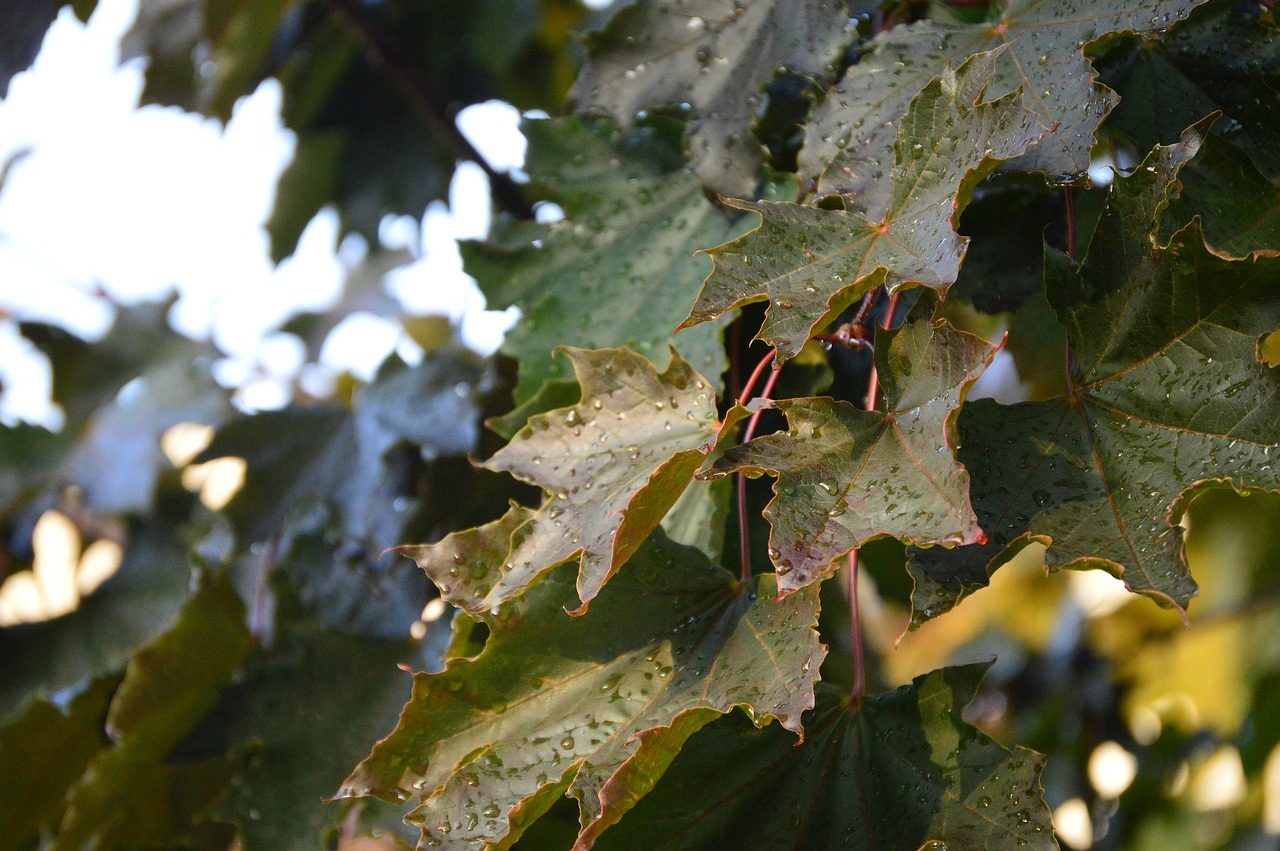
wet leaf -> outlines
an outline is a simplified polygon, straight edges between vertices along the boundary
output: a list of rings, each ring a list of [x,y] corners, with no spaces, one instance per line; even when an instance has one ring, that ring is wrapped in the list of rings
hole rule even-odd
[[[834,77],[836,63],[853,34],[844,4],[827,0],[771,0],[746,4],[724,0],[640,0],[619,10],[606,27],[588,38],[589,59],[570,95],[579,110],[602,109],[628,126],[642,109],[684,105],[696,115],[688,138],[692,168],[709,188],[721,194],[746,195],[754,189],[762,158],[761,146],[749,132],[764,104],[763,90],[780,67],[825,83]]]
[[[1111,120],[1142,150],[1178,141],[1186,127],[1219,110],[1223,113],[1214,131],[1244,153],[1268,182],[1280,182],[1280,150],[1274,142],[1280,127],[1280,94],[1274,84],[1280,70],[1280,32],[1260,21],[1261,7],[1216,0],[1197,9],[1188,19],[1159,41],[1147,41],[1114,61],[1117,70],[1107,76],[1122,98]]]
[[[772,527],[769,554],[777,570],[780,593],[789,593],[832,574],[835,560],[874,537],[887,534],[918,545],[972,543],[982,536],[968,498],[968,473],[954,458],[954,419],[966,389],[989,364],[995,348],[982,339],[942,324],[918,321],[897,332],[883,332],[877,339],[877,361],[883,397],[875,411],[866,411],[826,398],[784,400],[775,404],[787,417],[789,429],[759,438],[730,450],[710,468],[713,476],[744,470],[777,474],[774,499],[764,511]]]
[[[528,402],[547,381],[570,378],[566,361],[551,355],[558,344],[589,348],[627,347],[660,361],[709,267],[694,251],[730,239],[744,230],[707,200],[697,179],[684,171],[678,140],[652,126],[619,132],[608,122],[566,118],[525,122],[524,131],[531,141],[527,169],[542,198],[560,205],[567,218],[549,225],[505,220],[487,242],[463,245],[466,271],[476,278],[492,310],[516,304],[523,314],[520,322],[505,338],[502,351],[521,360],[515,402]],[[678,336],[680,351],[697,371],[718,382],[726,367],[719,326],[709,326]]]
[[[388,800],[420,799],[410,818],[422,827],[424,844],[459,849],[506,847],[562,793],[579,798],[583,819],[582,848],[651,788],[687,738],[716,716],[740,705],[761,719],[776,718],[792,733],[799,732],[800,714],[813,705],[813,686],[824,651],[816,635],[817,588],[778,601],[772,575],[758,576],[745,586],[694,549],[672,544],[659,532],[645,545],[580,618],[563,611],[577,601],[573,567],[566,564],[514,600],[482,616],[492,635],[478,659],[453,659],[442,674],[414,677],[414,693],[395,732],[378,744],[343,787],[342,795],[376,795]]]
[[[846,697],[832,687],[819,686],[817,707],[806,721],[806,739],[801,745],[773,726],[757,729],[737,716],[717,721],[693,737],[654,791],[595,846],[602,851],[728,847],[739,849],[813,848],[942,849],[973,851],[995,848],[1056,849],[1048,807],[1044,804],[1039,779],[1044,757],[1021,748],[1008,750],[962,720],[961,711],[973,698],[988,664],[975,664],[932,672],[895,691],[866,699],[858,709],[849,707]]]
[[[923,22],[889,30],[872,41],[869,52],[852,67],[812,117],[800,157],[801,175],[817,179],[819,194],[840,193],[848,196],[854,210],[876,220],[891,206],[890,172],[897,129],[913,98],[948,65],[957,66],[975,54],[1004,47],[986,93],[991,100],[1017,90],[1049,134],[1009,167],[1044,172],[1053,181],[1085,180],[1096,131],[1118,100],[1113,92],[1095,82],[1096,74],[1083,52],[1088,44],[1118,32],[1159,33],[1186,16],[1199,0],[1153,0],[1141,3],[1115,1],[1042,3],[1037,0],[1011,0],[993,3],[986,22],[943,24]]]
[[[580,564],[578,587],[583,609],[653,530],[687,486],[704,456],[704,446],[716,437],[718,423],[714,395],[708,383],[672,349],[670,366],[661,374],[644,357],[624,349],[587,350],[565,349],[583,389],[579,404],[534,416],[509,444],[484,463],[486,468],[510,473],[549,492],[540,510],[513,506],[506,516],[482,527],[450,535],[438,544],[400,548],[427,570],[445,599],[475,614],[513,598],[545,570],[575,556]]]
[[[1156,149],[1130,177],[1118,180],[1088,254],[1078,269],[1062,255],[1049,251],[1046,274],[1049,294],[1075,353],[1070,395],[1050,401],[1004,407],[984,400],[966,407],[960,418],[960,459],[974,474],[971,490],[979,520],[990,540],[985,547],[917,553],[910,568],[916,579],[914,623],[946,611],[1032,540],[1048,544],[1048,567],[1101,568],[1121,577],[1131,590],[1184,609],[1197,590],[1183,558],[1180,519],[1190,496],[1207,487],[1280,489],[1275,463],[1280,457],[1280,373],[1260,360],[1260,341],[1280,324],[1279,260],[1229,262],[1208,252],[1197,224],[1176,234],[1167,248],[1155,248],[1150,240],[1178,171],[1199,147],[1203,124],[1177,145]]]
[[[1171,202],[1162,218],[1161,241],[1165,243],[1194,217],[1199,216],[1207,244],[1215,254],[1228,259],[1280,255],[1280,178],[1275,184],[1266,181],[1242,151],[1214,134],[1205,139],[1204,150],[1178,175],[1182,186],[1179,197]]]
[[[955,223],[978,179],[1001,161],[1017,155],[1044,132],[1016,93],[995,102],[983,102],[988,77],[1000,58],[994,54],[982,54],[952,74],[949,70],[919,93],[901,126],[891,178],[891,201],[882,216],[868,218],[860,214],[799,205],[732,201],[731,206],[759,213],[762,225],[742,238],[710,250],[715,266],[683,327],[702,322],[744,303],[769,300],[766,317],[757,337],[776,347],[781,360],[797,355],[813,332],[831,323],[848,306],[882,282],[892,290],[915,283],[942,290],[955,281],[968,240],[955,232]]]

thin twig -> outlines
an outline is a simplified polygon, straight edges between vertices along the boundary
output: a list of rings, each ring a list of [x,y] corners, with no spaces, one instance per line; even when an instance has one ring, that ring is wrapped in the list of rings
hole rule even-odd
[[[430,85],[410,60],[408,51],[359,0],[330,0],[332,8],[364,48],[368,61],[394,84],[432,134],[450,148],[458,158],[475,162],[488,176],[492,193],[501,206],[514,216],[525,219],[534,218],[533,210],[520,186],[507,174],[496,170],[463,134],[432,94]]]
[[[752,575],[747,510],[746,476],[739,472],[736,484],[740,547],[740,577],[743,582],[749,581]],[[738,404],[745,405],[750,399],[751,393],[764,370],[775,360],[776,350],[771,349],[755,368],[749,378],[738,399]],[[754,436],[758,421],[762,411],[756,411],[749,420],[741,443],[748,443]],[[771,373],[759,398],[769,399],[781,370],[776,368]]]
[[[866,694],[866,684],[863,639],[860,623],[860,613],[858,593],[858,550],[854,549],[848,553],[848,594],[850,611],[853,664],[852,687],[850,697],[850,705],[857,707]]]
[[[850,624],[853,660],[853,671],[852,684],[849,702],[851,706],[857,707],[865,695],[866,685],[864,649],[857,590],[858,580],[858,550],[851,550],[848,557],[848,592],[850,611]],[[864,410],[871,411],[876,409],[879,387],[878,372],[873,362],[870,370],[867,393],[864,403]],[[899,301],[899,294],[895,293],[891,296],[881,326],[887,330],[891,327]]]
[[[1077,242],[1075,222],[1075,207],[1072,187],[1067,186],[1064,191],[1066,223],[1067,229],[1067,249],[1069,257],[1075,262],[1077,255]],[[1072,383],[1071,378],[1074,365],[1074,353],[1069,338],[1066,342],[1064,357],[1064,364],[1067,386],[1071,389],[1071,393],[1074,399],[1076,391]]]

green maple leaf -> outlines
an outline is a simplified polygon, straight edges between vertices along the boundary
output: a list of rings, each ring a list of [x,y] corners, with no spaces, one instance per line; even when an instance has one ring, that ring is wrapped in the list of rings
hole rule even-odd
[[[1181,196],[1170,203],[1160,230],[1164,242],[1197,215],[1201,217],[1206,240],[1217,255],[1229,258],[1280,254],[1280,147],[1274,143],[1280,128],[1280,95],[1274,83],[1280,71],[1280,31],[1259,21],[1260,10],[1227,2],[1209,2],[1158,43],[1144,43],[1109,60],[1114,70],[1106,77],[1123,97],[1110,122],[1145,151],[1155,144],[1176,141],[1186,127],[1213,113],[1222,113],[1200,154],[1180,174]]]
[[[415,674],[413,696],[396,728],[353,773],[339,794],[421,800],[410,819],[421,825],[425,844],[453,848],[509,847],[526,827],[566,791],[581,801],[584,848],[650,789],[691,734],[735,705],[746,708],[758,720],[777,717],[786,729],[799,733],[801,713],[813,706],[813,687],[824,652],[815,630],[818,607],[817,587],[778,601],[773,577],[765,574],[743,584],[694,549],[672,544],[658,531],[581,617],[568,617],[563,610],[577,599],[572,567],[566,564],[516,599],[480,616],[492,634],[476,659],[454,658],[440,675]]]
[[[1005,407],[984,400],[966,407],[960,418],[961,461],[975,473],[971,488],[979,520],[990,539],[987,546],[916,554],[909,568],[918,583],[913,598],[915,623],[950,609],[962,596],[986,584],[989,574],[1032,541],[1050,544],[1045,561],[1049,567],[1100,568],[1120,577],[1131,590],[1183,609],[1197,590],[1182,553],[1182,530],[1177,524],[1190,498],[1208,486],[1280,490],[1275,460],[1280,458],[1280,371],[1263,362],[1259,343],[1280,324],[1280,260],[1230,262],[1208,252],[1197,224],[1179,232],[1165,249],[1155,246],[1151,239],[1178,171],[1198,150],[1204,125],[1192,128],[1181,144],[1156,149],[1130,177],[1119,180],[1081,267],[1050,251],[1046,271],[1050,295],[1075,353],[1069,395],[1052,400]]]
[[[212,804],[230,779],[231,764],[219,759],[171,763],[171,752],[212,707],[253,644],[244,625],[244,607],[235,590],[225,580],[209,580],[184,607],[171,628],[133,656],[107,711],[105,729],[110,744],[92,757],[82,774],[65,794],[66,809],[53,848],[172,846],[188,844],[178,839],[201,809]]]
[[[866,699],[856,709],[835,688],[819,687],[816,709],[806,721],[806,739],[801,745],[775,728],[758,729],[739,719],[720,720],[693,737],[656,788],[595,847],[601,851],[708,848],[761,849],[791,848],[942,849],[982,851],[995,848],[1055,849],[1048,807],[1043,803],[1039,779],[1044,757],[1022,748],[1009,751],[961,719],[961,711],[972,699],[988,664],[975,664],[934,671],[895,691]]]
[[[1181,190],[1179,197],[1171,202],[1162,217],[1160,237],[1166,244],[1173,235],[1195,217],[1199,217],[1206,242],[1212,252],[1226,259],[1280,255],[1280,179],[1272,183],[1263,178],[1251,160],[1238,148],[1213,134],[1206,139],[1202,151],[1179,175]]]
[[[101,721],[107,710],[111,696],[119,683],[119,676],[107,676],[94,681],[62,707],[44,699],[34,699],[17,715],[0,728],[0,764],[6,767],[0,774],[0,824],[5,824],[5,834],[0,839],[0,848],[11,849],[26,847],[42,829],[49,830],[57,826],[65,809],[63,798],[68,788],[78,779],[92,759],[104,749]]]
[[[745,236],[710,250],[715,266],[682,328],[706,321],[746,302],[770,301],[758,338],[776,347],[780,360],[796,355],[815,329],[829,324],[849,305],[882,282],[892,290],[914,282],[942,290],[955,280],[968,240],[955,232],[954,223],[978,179],[1001,161],[1017,155],[1044,132],[1016,94],[991,102],[983,102],[988,78],[999,58],[994,53],[977,56],[955,73],[946,71],[917,96],[900,130],[892,176],[892,202],[883,218],[867,218],[854,213],[788,204],[731,201],[731,206],[759,213],[762,225]]]
[[[504,338],[503,351],[521,361],[515,401],[526,402],[548,381],[569,377],[563,360],[551,357],[556,345],[571,345],[586,348],[627,347],[658,360],[673,340],[673,331],[706,274],[705,259],[693,255],[698,248],[727,240],[742,230],[706,199],[698,179],[684,171],[679,142],[662,128],[644,127],[621,133],[608,122],[566,118],[526,122],[523,129],[530,141],[528,171],[541,196],[562,206],[566,219],[549,224],[503,220],[486,243],[467,243],[462,247],[466,271],[476,278],[491,308],[519,305],[523,320]],[[681,350],[698,372],[718,379],[726,367],[719,327],[709,327],[679,338]]]
[[[718,428],[715,396],[708,383],[673,349],[670,366],[661,373],[643,356],[621,348],[592,351],[566,348],[583,392],[577,405],[534,416],[513,440],[483,464],[486,468],[510,473],[549,492],[540,510],[515,506],[502,518],[479,528],[453,534],[436,544],[400,549],[418,561],[436,581],[444,598],[476,614],[516,596],[542,572],[574,556],[580,564],[578,587],[583,610],[620,566],[637,550],[690,482]]]
[[[1107,78],[1123,97],[1111,120],[1144,151],[1156,144],[1176,142],[1185,128],[1217,110],[1224,114],[1215,130],[1248,156],[1268,181],[1280,180],[1280,150],[1274,142],[1280,130],[1280,95],[1275,86],[1276,73],[1280,73],[1280,31],[1259,21],[1260,8],[1251,12],[1246,6],[1218,0],[1205,4],[1159,42],[1146,41],[1114,61],[1116,68]]]
[[[725,0],[640,0],[621,9],[603,30],[588,37],[589,59],[570,96],[579,109],[603,109],[628,126],[639,111],[661,106],[691,105],[696,115],[690,134],[691,166],[709,188],[724,194],[745,195],[755,188],[762,148],[749,131],[764,103],[763,90],[780,67],[825,83],[835,77],[835,66],[853,34],[845,4],[828,0],[768,0],[746,4]]]
[[[227,697],[227,737],[236,746],[253,751],[252,766],[212,811],[211,819],[235,824],[242,846],[249,851],[308,851],[324,845],[325,835],[338,828],[346,813],[342,806],[324,801],[376,739],[392,728],[410,691],[408,678],[396,667],[397,663],[423,664],[425,644],[413,649],[408,642],[360,637],[307,625],[289,629],[268,652],[256,654],[247,662],[244,678]]]
[[[919,545],[972,543],[982,536],[968,498],[968,475],[948,447],[954,446],[954,418],[966,390],[990,362],[995,348],[984,340],[941,323],[918,321],[897,332],[882,332],[877,343],[877,367],[882,379],[883,399],[872,412],[826,398],[794,399],[774,403],[787,417],[790,430],[767,435],[729,450],[710,467],[711,476],[742,470],[776,473],[775,498],[764,511],[771,525],[770,556],[776,567],[780,592],[789,593],[832,574],[835,560],[878,535],[891,535]]]
[[[1021,90],[1025,102],[1050,133],[1011,167],[1044,173],[1059,181],[1081,181],[1087,173],[1096,130],[1118,100],[1113,92],[1095,82],[1096,74],[1083,52],[1086,45],[1114,33],[1162,31],[1186,16],[1201,0],[1163,0],[1142,4],[1112,0],[1049,3],[1042,0],[1013,0],[993,4],[987,22],[949,25],[919,23],[890,30],[873,40],[870,52],[852,67],[812,117],[800,156],[801,175],[817,179],[819,194],[838,193],[848,196],[854,209],[876,219],[890,206],[889,172],[894,159],[895,130],[916,94],[948,65],[958,65],[975,54],[1005,47],[991,78],[989,98]]]

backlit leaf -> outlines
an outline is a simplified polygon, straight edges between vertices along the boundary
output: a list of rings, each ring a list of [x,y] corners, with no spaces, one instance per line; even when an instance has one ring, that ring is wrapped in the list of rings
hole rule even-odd
[[[744,584],[691,548],[671,544],[659,531],[579,618],[563,611],[577,600],[572,566],[563,566],[514,600],[481,616],[492,634],[478,659],[453,659],[440,675],[415,674],[413,695],[395,732],[378,744],[343,787],[341,795],[375,795],[390,800],[420,799],[420,807],[409,817],[421,826],[426,845],[460,849],[507,846],[565,791],[579,799],[583,822],[582,848],[651,789],[689,735],[720,714],[740,705],[759,718],[777,718],[792,734],[800,731],[800,714],[813,705],[813,686],[825,648],[816,640],[817,588],[776,601],[774,578],[766,573]]]
[[[891,206],[890,176],[897,128],[914,96],[949,65],[956,67],[975,54],[1003,47],[986,95],[990,100],[1021,89],[1026,104],[1050,133],[1010,166],[1045,173],[1055,181],[1082,181],[1089,167],[1095,132],[1118,100],[1112,91],[1095,83],[1096,74],[1083,52],[1087,45],[1114,33],[1163,31],[1184,17],[1202,0],[1154,0],[1142,3],[1107,0],[1046,3],[1039,0],[1011,0],[993,3],[986,22],[943,25],[923,22],[891,29],[875,38],[868,53],[850,69],[812,118],[800,156],[801,175],[817,179],[819,194],[840,193],[850,197],[852,208],[875,221]]]
[[[890,535],[918,545],[974,543],[982,534],[968,500],[968,475],[952,453],[955,414],[965,392],[990,361],[995,349],[985,340],[941,324],[918,321],[897,332],[883,332],[877,339],[877,360],[883,399],[872,412],[826,398],[782,400],[775,405],[787,415],[789,429],[762,437],[730,450],[711,467],[712,476],[742,470],[776,473],[775,498],[764,511],[771,525],[770,556],[776,567],[780,592],[786,594],[832,574],[835,560],[878,535]]]
[[[762,225],[745,236],[709,251],[716,263],[683,327],[705,321],[743,303],[768,300],[767,315],[757,337],[776,347],[781,360],[796,355],[815,330],[826,326],[859,297],[882,283],[893,289],[915,283],[941,290],[955,281],[968,240],[956,233],[953,226],[978,179],[1001,161],[1017,155],[1044,132],[1016,93],[994,102],[983,102],[988,77],[1000,57],[983,53],[954,73],[947,71],[921,91],[901,125],[891,179],[891,203],[879,216],[768,202],[730,202],[734,207],[759,213]]]
[[[1044,757],[1021,748],[1008,750],[962,720],[961,710],[973,699],[987,663],[937,670],[898,690],[868,698],[856,709],[834,687],[819,687],[817,708],[806,721],[806,739],[801,745],[773,726],[757,729],[737,716],[714,723],[693,737],[654,791],[595,846],[602,851],[706,848],[763,849],[792,848],[918,849],[972,851],[1000,848],[1056,849],[1048,807],[1044,804],[1039,779]]]
[[[945,611],[1032,540],[1050,544],[1045,561],[1051,567],[1101,568],[1120,576],[1131,590],[1184,609],[1197,590],[1184,561],[1179,520],[1191,495],[1208,486],[1280,490],[1275,460],[1280,458],[1280,371],[1262,362],[1259,342],[1280,324],[1280,260],[1229,262],[1209,253],[1196,224],[1176,234],[1166,249],[1152,247],[1151,236],[1178,170],[1199,148],[1201,126],[1178,145],[1156,149],[1132,175],[1117,182],[1088,254],[1079,269],[1062,255],[1048,252],[1048,291],[1075,353],[1070,396],[1006,407],[985,401],[966,407],[960,418],[961,460],[974,474],[972,493],[979,520],[991,540],[986,547],[918,553],[913,560],[915,623]]]
[[[825,82],[835,77],[835,64],[853,35],[845,5],[831,0],[765,0],[746,4],[723,0],[638,0],[617,12],[604,30],[588,37],[589,60],[570,95],[578,109],[602,109],[629,126],[639,111],[656,107],[685,105],[696,114],[689,137],[691,165],[709,188],[722,194],[745,195],[754,190],[762,148],[749,132],[764,104],[763,90],[779,67]]]
[[[687,486],[704,457],[704,446],[715,438],[718,426],[714,394],[707,383],[673,349],[669,368],[660,374],[644,357],[624,349],[588,350],[566,349],[582,388],[582,400],[572,407],[534,416],[509,444],[484,463],[488,469],[506,472],[549,493],[540,510],[513,507],[504,518],[477,529],[453,534],[437,544],[401,548],[428,571],[447,600],[476,614],[514,597],[546,570],[575,556],[580,564],[578,587],[583,609],[642,543]]]

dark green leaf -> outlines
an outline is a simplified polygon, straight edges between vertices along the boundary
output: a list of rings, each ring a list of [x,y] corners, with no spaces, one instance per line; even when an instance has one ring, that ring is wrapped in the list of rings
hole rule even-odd
[[[942,290],[955,280],[968,240],[955,232],[954,225],[978,178],[1001,161],[1017,155],[1044,132],[1016,94],[991,103],[983,102],[989,76],[1000,56],[983,53],[954,73],[947,71],[917,95],[901,127],[890,184],[891,199],[884,217],[865,218],[858,214],[790,204],[732,202],[737,208],[759,212],[762,225],[745,236],[710,251],[716,265],[684,325],[698,324],[746,302],[769,300],[766,318],[757,337],[776,347],[782,359],[795,356],[815,330],[826,326],[858,298],[882,283],[893,289],[916,283]]]
[[[63,798],[66,791],[81,774],[94,756],[107,745],[101,725],[111,696],[118,684],[118,677],[105,677],[95,682],[61,706],[39,698],[33,700],[22,713],[0,729],[0,795],[0,823],[6,826],[0,836],[0,850],[9,851],[26,846],[41,829],[51,830],[60,822],[64,809]]]
[[[603,30],[588,39],[589,60],[571,94],[579,109],[604,109],[628,127],[642,109],[688,104],[697,115],[689,135],[692,167],[710,189],[723,194],[746,195],[754,189],[762,158],[760,145],[749,132],[762,106],[764,89],[779,67],[826,83],[834,77],[836,63],[853,34],[844,4],[827,0],[770,0],[746,4],[723,0],[640,0],[621,9]]]
[[[463,248],[466,271],[475,277],[493,309],[517,304],[522,312],[521,322],[504,338],[503,351],[520,360],[519,382],[514,393],[517,404],[528,401],[547,381],[569,378],[566,361],[551,358],[557,344],[589,348],[627,347],[659,362],[709,269],[696,250],[728,240],[743,230],[705,198],[698,180],[683,171],[678,143],[652,126],[621,133],[607,123],[567,118],[525,122],[524,130],[530,142],[527,170],[542,196],[561,205],[567,218],[551,224],[508,221],[499,225],[487,243],[468,243]],[[719,327],[711,326],[678,336],[679,349],[696,371],[717,381],[726,368]]]
[[[1199,216],[1205,239],[1211,251],[1227,260],[1254,256],[1274,256],[1280,254],[1280,183],[1269,183],[1259,173],[1243,152],[1214,134],[1206,138],[1202,152],[1178,174],[1182,187],[1178,198],[1170,203],[1163,217],[1160,240],[1165,243],[1194,217]]]
[[[1175,235],[1167,249],[1155,248],[1151,239],[1179,168],[1197,152],[1203,130],[1193,127],[1181,144],[1155,150],[1132,176],[1118,180],[1089,252],[1080,268],[1051,251],[1046,273],[1050,296],[1075,354],[1070,395],[1052,401],[1004,407],[985,401],[962,412],[960,460],[974,472],[972,491],[979,520],[990,538],[986,547],[917,554],[913,562],[915,623],[947,610],[969,591],[986,584],[988,574],[1033,540],[1051,545],[1046,556],[1049,567],[1101,568],[1121,577],[1131,590],[1184,609],[1196,591],[1182,553],[1182,530],[1177,524],[1191,495],[1209,486],[1280,488],[1272,454],[1280,458],[1280,371],[1262,362],[1259,342],[1280,324],[1280,261],[1228,262],[1209,253],[1196,224]]]
[[[433,454],[462,454],[474,446],[479,429],[475,387],[481,375],[478,365],[469,359],[448,353],[426,358],[421,365],[386,374],[356,395],[353,413],[337,406],[295,407],[240,418],[225,425],[197,460],[203,461],[221,457],[241,457],[248,463],[244,486],[225,508],[245,546],[281,532],[292,512],[318,500],[340,508],[343,531],[353,541],[362,542],[377,551],[397,543],[406,508],[396,508],[395,499],[413,494],[397,477],[391,450],[404,441]]]
[[[178,526],[191,512],[191,497],[182,490],[161,492],[158,506],[147,517],[130,524],[121,568],[72,612],[52,620],[0,629],[0,718],[18,710],[34,693],[50,694],[123,669],[133,651],[167,630],[189,595],[190,578],[189,555],[178,540]]]
[[[324,802],[372,743],[392,729],[410,691],[410,677],[396,666],[405,662],[421,669],[424,659],[407,643],[350,636],[326,630],[296,629],[285,634],[271,651],[251,659],[243,682],[228,692],[223,704],[228,705],[227,734],[232,746],[250,747],[254,755],[244,777],[218,805],[210,818],[234,822],[246,851],[309,850],[323,847],[328,835],[336,831],[348,808]]]
[[[1185,17],[1201,0],[1156,0],[1140,4],[1118,0],[1043,2],[1039,0],[1010,0],[992,3],[986,22],[945,25],[924,22],[889,30],[872,41],[869,53],[852,66],[811,120],[800,157],[801,175],[818,179],[818,192],[849,195],[853,209],[876,221],[891,207],[890,172],[899,125],[915,95],[948,66],[956,67],[977,53],[1003,48],[986,92],[988,100],[1021,90],[1027,106],[1050,133],[1010,167],[1044,172],[1054,181],[1084,181],[1097,128],[1118,101],[1114,93],[1095,82],[1096,74],[1084,55],[1085,46],[1116,32],[1160,32]]]
[[[54,849],[79,849],[90,843],[103,847],[182,844],[193,818],[215,801],[230,776],[229,766],[217,759],[177,764],[165,762],[169,753],[210,709],[253,644],[243,623],[244,609],[239,597],[226,581],[208,580],[184,608],[170,629],[134,656],[110,704],[105,729],[111,745],[93,757],[84,773],[68,791],[66,808]]]
[[[1260,7],[1221,0],[1205,4],[1160,42],[1146,41],[1121,58],[1114,85],[1122,99],[1111,120],[1143,150],[1177,141],[1185,128],[1218,110],[1224,114],[1214,129],[1245,154],[1270,183],[1280,180],[1280,148],[1274,142],[1280,130],[1280,93],[1275,86],[1280,69],[1280,31],[1259,21]]]
[[[565,791],[580,799],[585,845],[651,788],[688,736],[717,715],[741,705],[759,719],[778,718],[787,729],[798,733],[801,713],[813,704],[813,684],[824,652],[816,636],[817,588],[777,601],[773,577],[764,574],[744,585],[693,549],[671,544],[658,532],[602,592],[585,615],[570,618],[563,609],[577,601],[573,565],[564,565],[514,600],[482,615],[492,634],[483,653],[475,660],[453,659],[441,675],[415,675],[414,694],[395,732],[379,744],[345,784],[341,794],[422,800],[411,818],[422,826],[425,843],[461,849],[508,843]]]
[[[968,851],[1002,848],[1057,849],[1039,780],[1044,757],[1023,749],[1008,750],[962,720],[961,711],[973,699],[987,664],[978,664],[935,671],[896,691],[866,699],[859,708],[851,708],[844,694],[822,686],[802,744],[773,726],[757,729],[737,716],[714,723],[692,738],[655,790],[595,846],[602,851],[708,848],[761,849],[793,848],[924,849]]]

